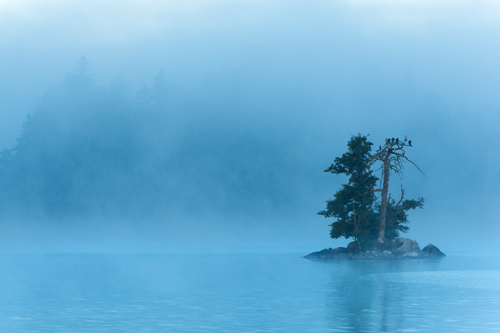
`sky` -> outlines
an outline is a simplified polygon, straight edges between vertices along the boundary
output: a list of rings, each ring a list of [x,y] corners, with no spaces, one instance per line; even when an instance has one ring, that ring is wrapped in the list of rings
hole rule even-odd
[[[45,240],[34,236],[45,230],[56,239],[71,243],[76,239],[83,240],[76,250],[101,249],[126,240],[142,244],[162,244],[162,240],[181,239],[186,244],[216,247],[219,243],[232,247],[288,248],[297,246],[312,250],[345,245],[345,240],[331,240],[328,236],[328,221],[316,214],[333,195],[343,181],[323,172],[345,149],[350,136],[359,133],[368,134],[376,146],[387,137],[409,135],[415,144],[410,156],[424,172],[425,177],[409,166],[403,180],[409,196],[426,198],[425,209],[411,213],[409,238],[416,239],[423,246],[432,242],[446,252],[488,251],[500,253],[500,247],[494,244],[500,233],[498,199],[500,152],[495,139],[500,117],[500,42],[500,3],[496,1],[382,1],[360,0],[330,1],[119,1],[0,0],[0,149],[13,147],[27,114],[34,111],[45,91],[61,82],[75,68],[82,55],[90,61],[94,80],[106,86],[118,78],[126,79],[132,92],[152,83],[153,77],[162,69],[166,73],[170,98],[178,104],[232,125],[245,123],[256,132],[271,133],[278,148],[292,137],[294,161],[302,161],[293,190],[299,206],[292,214],[269,208],[261,216],[245,218],[241,213],[235,223],[224,216],[211,216],[209,222],[187,221],[187,227],[173,230],[172,223],[152,222],[145,228],[130,224],[116,232],[118,222],[94,223],[99,232],[85,234],[82,226],[53,224],[49,221],[28,224],[3,222],[4,237],[21,246],[46,246]],[[197,234],[187,231],[201,225],[210,225]],[[249,224],[253,225],[246,233],[242,229]]]

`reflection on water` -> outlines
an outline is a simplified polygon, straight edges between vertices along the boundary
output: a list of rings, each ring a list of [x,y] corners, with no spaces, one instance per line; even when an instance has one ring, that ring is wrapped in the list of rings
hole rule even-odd
[[[69,254],[47,255],[3,255],[0,260],[0,332],[409,332],[500,331],[500,263],[483,259],[446,258],[440,261],[419,260],[365,261],[308,261],[295,254],[167,254],[149,255]]]
[[[348,332],[455,332],[460,331],[471,332],[500,331],[500,270],[450,270],[455,263],[462,267],[464,263],[447,262],[445,258],[443,262],[420,260],[374,262],[351,262],[347,264],[349,268],[341,278],[337,275],[331,279],[332,286],[328,306],[331,310],[331,319],[329,328],[333,331]],[[484,269],[497,264],[485,262]]]

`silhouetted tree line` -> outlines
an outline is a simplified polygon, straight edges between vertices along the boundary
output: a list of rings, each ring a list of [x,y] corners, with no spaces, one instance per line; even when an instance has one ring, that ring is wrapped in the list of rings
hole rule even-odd
[[[264,136],[241,135],[227,129],[227,123],[203,127],[203,120],[195,119],[190,122],[189,117],[179,120],[183,110],[172,110],[169,104],[166,75],[163,70],[154,78],[152,90],[145,85],[133,99],[128,92],[124,83],[118,80],[108,87],[97,86],[93,81],[88,63],[83,57],[76,71],[68,75],[62,85],[47,91],[34,112],[27,116],[20,135],[12,149],[4,149],[0,154],[0,204],[2,212],[38,216],[42,214],[53,216],[84,216],[92,214],[158,214],[182,206],[189,210],[209,211],[219,209],[254,209],[258,200],[269,200],[273,206],[286,205],[290,198],[280,192],[291,183],[276,176],[287,161]],[[273,161],[275,168],[267,168],[265,161]]]

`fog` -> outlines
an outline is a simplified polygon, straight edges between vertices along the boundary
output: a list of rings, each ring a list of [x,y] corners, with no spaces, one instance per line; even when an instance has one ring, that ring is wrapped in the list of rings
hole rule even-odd
[[[500,236],[498,200],[500,150],[495,136],[500,118],[500,46],[498,42],[500,5],[491,1],[242,1],[140,2],[97,1],[71,2],[1,1],[0,7],[0,149],[4,149],[1,198],[0,251],[181,251],[216,250],[309,251],[345,245],[348,241],[329,239],[329,224],[333,222],[316,214],[347,179],[322,172],[344,151],[352,134],[367,134],[376,147],[387,137],[409,136],[414,146],[406,154],[423,170],[424,176],[409,164],[402,179],[408,198],[425,197],[424,210],[410,212],[408,237],[417,240],[422,247],[431,242],[447,253],[500,254],[496,239]],[[397,196],[400,180],[394,176],[389,188]],[[24,158],[12,167],[10,154]],[[14,167],[14,175],[4,172]]]

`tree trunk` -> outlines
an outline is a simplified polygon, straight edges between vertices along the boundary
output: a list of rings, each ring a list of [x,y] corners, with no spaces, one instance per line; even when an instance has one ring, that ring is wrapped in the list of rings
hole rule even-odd
[[[388,202],[388,198],[389,176],[389,170],[388,155],[384,162],[383,181],[383,185],[381,197],[380,221],[379,226],[379,235],[377,241],[383,243],[385,242],[385,233],[386,217]]]

